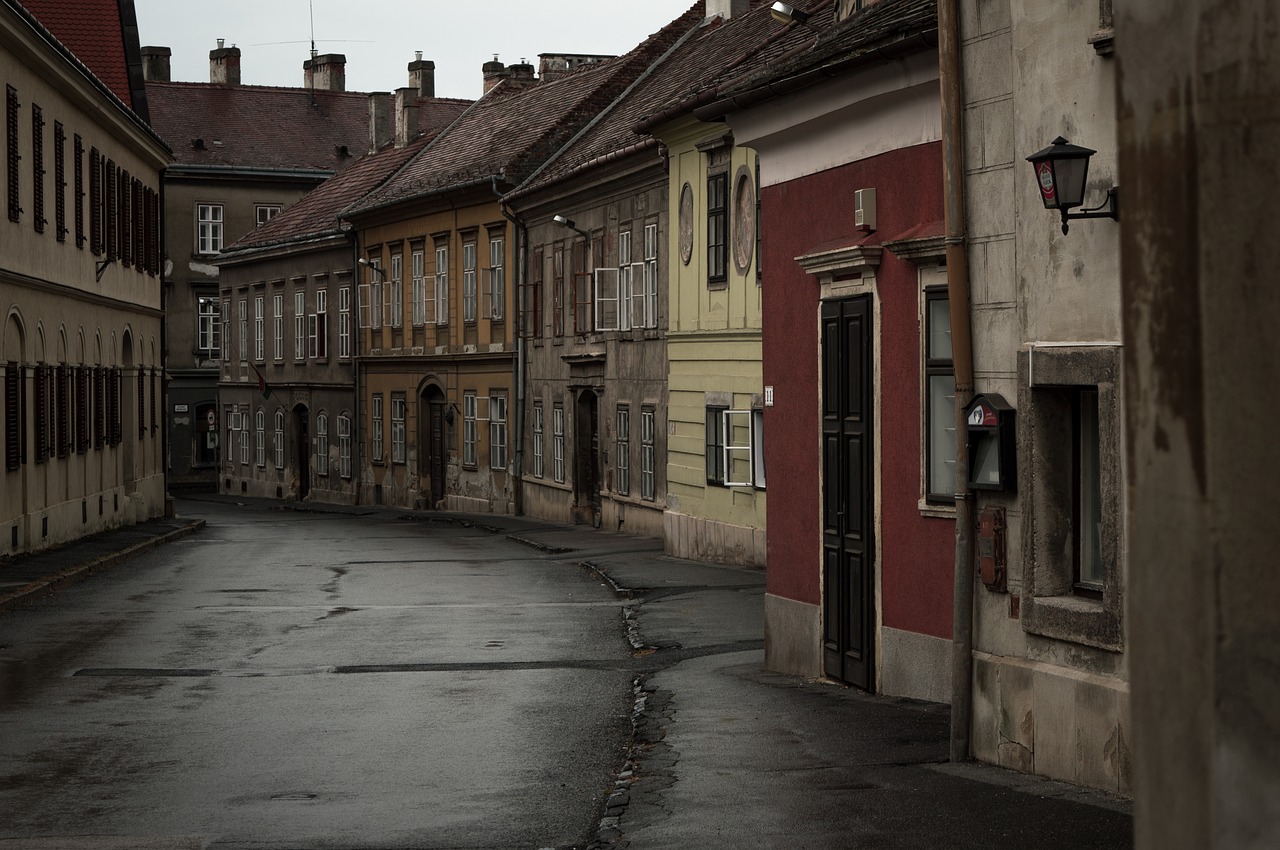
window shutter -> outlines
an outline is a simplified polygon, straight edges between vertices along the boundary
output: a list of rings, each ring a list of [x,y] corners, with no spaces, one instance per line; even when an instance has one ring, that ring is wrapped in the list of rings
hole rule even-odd
[[[144,436],[146,432],[145,407],[145,368],[138,367],[136,379],[137,388],[136,393],[137,419],[138,436],[140,438]]]
[[[10,361],[6,364],[5,375],[4,399],[5,415],[5,453],[6,469],[10,471],[16,470],[20,467],[23,457],[23,420],[21,382],[22,384],[22,370],[18,363]]]
[[[90,151],[90,240],[91,250],[94,255],[99,255],[103,254],[102,221],[102,166],[101,155],[97,148],[93,147]]]
[[[47,420],[48,408],[46,379],[45,378],[45,366],[37,365],[34,369],[35,434],[36,463],[42,463],[46,460],[48,451]]]

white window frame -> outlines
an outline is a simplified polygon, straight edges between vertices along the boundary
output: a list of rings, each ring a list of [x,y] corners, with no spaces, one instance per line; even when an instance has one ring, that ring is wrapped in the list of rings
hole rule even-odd
[[[371,412],[371,460],[378,463],[382,463],[384,459],[384,397],[382,393],[372,395]]]
[[[723,443],[723,487],[763,487],[763,480],[758,485],[755,479],[757,448],[755,437],[754,411],[750,409],[729,409],[721,411]],[[733,475],[735,461],[748,472],[746,478],[736,480]],[[734,434],[746,434],[746,442],[734,442]],[[745,463],[742,462],[745,454]]]
[[[425,260],[423,247],[414,247],[411,254],[412,322],[414,327],[423,327],[426,323]]]
[[[619,404],[615,410],[615,422],[614,491],[621,495],[630,495],[630,417],[631,409],[629,404]]]
[[[248,358],[248,331],[249,327],[248,314],[248,303],[247,299],[239,299],[239,360],[244,363]]]
[[[948,291],[940,284],[945,284],[945,266],[922,268],[919,275],[922,286],[921,296],[922,390],[922,499],[926,506],[945,509],[954,503],[955,431],[956,427],[954,365],[951,356]],[[931,310],[935,304],[946,305],[948,319],[945,327],[936,329],[943,337],[934,339],[935,317]],[[943,399],[934,399],[935,380],[940,380],[939,387],[950,385],[950,395],[945,397],[950,403],[935,404]],[[933,468],[940,451],[943,467],[948,467],[949,474]]]
[[[265,411],[260,407],[256,409],[255,420],[255,459],[256,465],[260,468],[265,467]]]
[[[396,464],[404,464],[406,460],[406,436],[407,398],[401,394],[393,394],[391,401],[391,463]]]
[[[240,454],[241,466],[249,466],[249,430],[246,422],[247,416],[237,408],[236,414],[238,423],[238,429],[240,437]]]
[[[197,224],[197,253],[201,255],[215,255],[221,253],[223,246],[223,204],[197,204],[196,214]]]
[[[437,246],[435,250],[436,262],[434,299],[435,311],[435,324],[440,325],[447,325],[449,321],[449,249],[447,244],[442,244]]]
[[[503,321],[505,314],[505,237],[491,237],[489,241],[490,262],[488,296],[490,302],[487,314],[490,321]]]
[[[308,316],[308,354],[313,359],[327,359],[327,288],[316,289],[315,296],[316,311]]]
[[[474,391],[466,391],[463,397],[463,455],[462,462],[463,466],[475,468],[478,464],[477,439],[477,397]]]
[[[305,299],[305,291],[301,289],[295,289],[294,296],[294,361],[305,361],[307,346],[307,319]]]
[[[618,330],[630,330],[633,324],[634,312],[634,294],[635,266],[632,262],[632,233],[629,225],[618,233]]]
[[[597,268],[594,273],[595,295],[595,319],[594,330],[599,331],[619,330],[620,284],[620,270],[616,268]]]
[[[541,400],[536,400],[533,405],[533,443],[532,447],[533,455],[533,474],[538,478],[544,478],[544,408]]]
[[[265,224],[281,212],[281,206],[277,205],[261,204],[255,205],[256,226],[260,227]]]
[[[339,443],[340,478],[350,479],[352,474],[351,435],[351,418],[345,413],[339,416],[337,420],[337,432]]]
[[[644,231],[645,249],[643,279],[643,302],[644,306],[643,327],[655,329],[658,325],[658,267],[659,245],[657,224],[647,224]]]
[[[463,265],[462,269],[463,281],[463,323],[474,323],[477,319],[477,244],[475,240],[463,242]]]
[[[283,293],[275,293],[273,297],[273,360],[282,362],[284,354],[283,331],[284,326],[283,305]]]
[[[496,393],[489,396],[489,452],[490,468],[496,470],[506,470],[508,462],[507,443],[507,395]]]
[[[641,414],[641,498],[652,502],[656,497],[656,482],[655,478],[656,456],[656,408],[647,406],[642,406]]]
[[[328,476],[329,472],[328,437],[328,415],[322,412],[316,416],[316,440],[315,444],[316,458],[316,470],[318,476]]]
[[[382,329],[385,307],[383,289],[383,274],[380,258],[369,259],[369,296],[367,300],[367,307],[369,318],[368,327],[375,330]]]
[[[403,291],[403,255],[399,251],[391,254],[390,284],[388,297],[389,303],[389,323],[392,328],[403,328],[403,306],[404,308]]]
[[[254,336],[253,340],[254,358],[255,362],[263,362],[265,351],[265,296],[260,294],[254,297],[254,324],[253,328]]]
[[[231,300],[227,298],[223,298],[221,302],[222,314],[221,313],[222,336],[220,341],[222,361],[226,362],[230,362],[231,346]]]
[[[555,482],[560,483],[565,483],[565,424],[564,409],[562,405],[556,404],[553,408],[553,476]]]
[[[221,352],[221,345],[220,334],[222,318],[219,312],[219,299],[215,296],[200,296],[197,300],[198,313],[197,344],[197,349],[203,357],[212,359],[218,357]]]
[[[285,441],[284,426],[285,418],[283,410],[277,410],[274,417],[275,431],[275,466],[277,470],[283,470],[285,465]]]
[[[350,287],[342,287],[338,290],[339,298],[339,359],[350,359],[351,355],[351,296]]]

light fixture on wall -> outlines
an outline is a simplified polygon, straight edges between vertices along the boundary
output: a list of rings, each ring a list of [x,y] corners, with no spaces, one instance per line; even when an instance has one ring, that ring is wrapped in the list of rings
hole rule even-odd
[[[1088,171],[1089,159],[1096,151],[1069,143],[1067,139],[1059,136],[1047,147],[1026,158],[1033,165],[1039,193],[1045,208],[1059,210],[1062,218],[1062,233],[1068,234],[1068,219],[1109,218],[1118,222],[1118,187],[1112,186],[1107,192],[1106,200],[1100,205],[1073,213],[1069,211],[1082,205]]]
[[[575,231],[589,240],[591,239],[591,233],[578,227],[577,227],[574,221],[562,215],[558,214],[553,216],[552,221],[556,224]]]
[[[810,14],[799,9],[790,4],[783,2],[776,2],[771,5],[770,12],[771,16],[776,20],[782,23],[787,24],[793,23],[804,24],[808,21]]]
[[[370,263],[367,258],[362,257],[357,260],[359,265],[363,266],[378,274],[380,280],[385,280],[386,276],[381,267]]]

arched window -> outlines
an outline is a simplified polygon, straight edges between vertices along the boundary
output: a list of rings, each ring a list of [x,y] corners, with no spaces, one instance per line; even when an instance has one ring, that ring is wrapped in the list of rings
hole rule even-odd
[[[256,453],[255,460],[258,467],[265,467],[265,413],[262,408],[258,408],[256,412],[255,421],[255,441]]]
[[[285,439],[284,435],[285,419],[284,410],[278,409],[275,414],[274,420],[275,430],[275,465],[278,470],[283,470],[285,461]]]
[[[329,464],[328,445],[328,416],[321,412],[316,419],[316,470],[318,475],[327,476]]]

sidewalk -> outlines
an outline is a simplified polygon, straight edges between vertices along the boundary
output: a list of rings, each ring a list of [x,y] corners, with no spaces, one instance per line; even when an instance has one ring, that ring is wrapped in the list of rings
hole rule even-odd
[[[777,675],[763,671],[763,571],[674,559],[663,555],[661,541],[509,516],[419,512],[381,507],[315,505],[200,494],[179,500],[179,511],[198,515],[200,501],[239,505],[246,509],[397,516],[407,521],[469,524],[532,546],[554,560],[590,568],[620,597],[636,669],[633,738],[591,848],[912,848],[1127,848],[1133,845],[1130,802],[1111,795],[975,763],[947,764],[947,706],[866,694],[832,683]],[[107,532],[46,553],[0,562],[0,611],[203,527],[203,521],[178,518]]]

